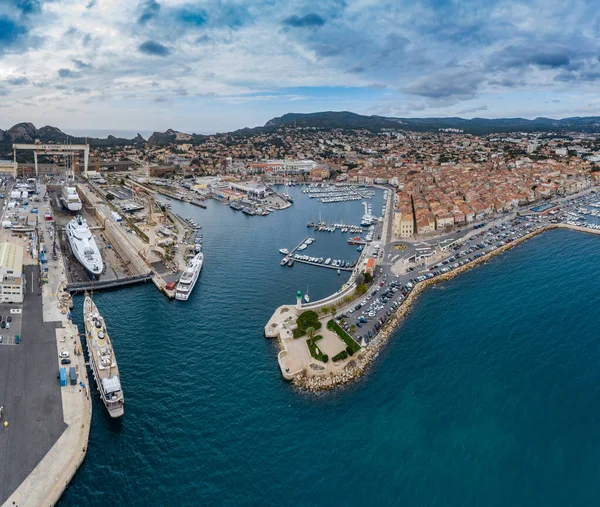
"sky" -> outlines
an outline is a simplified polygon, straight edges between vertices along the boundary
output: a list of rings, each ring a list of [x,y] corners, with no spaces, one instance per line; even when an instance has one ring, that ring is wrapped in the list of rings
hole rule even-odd
[[[63,0],[0,0],[0,128],[6,129],[18,122],[31,121],[38,127],[48,124],[64,129],[177,130],[188,132],[222,132],[260,125],[287,112],[350,111],[362,114],[407,117],[457,116],[466,117],[560,117],[600,115],[600,12],[597,1],[532,0],[527,2],[476,0]]]

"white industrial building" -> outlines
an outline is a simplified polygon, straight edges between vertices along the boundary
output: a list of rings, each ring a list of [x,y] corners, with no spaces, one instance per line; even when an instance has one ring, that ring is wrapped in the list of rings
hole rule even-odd
[[[5,242],[0,244],[0,302],[5,303],[22,303],[24,295],[24,287],[23,266],[24,250],[21,246]]]

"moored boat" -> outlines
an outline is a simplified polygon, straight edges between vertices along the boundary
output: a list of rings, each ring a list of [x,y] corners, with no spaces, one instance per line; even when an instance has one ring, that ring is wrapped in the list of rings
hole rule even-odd
[[[189,297],[196,283],[203,264],[203,252],[198,252],[188,263],[181,276],[177,285],[175,297],[178,300],[187,300]]]
[[[114,418],[121,417],[124,413],[124,397],[120,381],[118,366],[111,340],[108,334],[104,320],[90,296],[86,296],[84,303],[84,310],[85,336],[91,370],[102,400],[110,416]]]
[[[74,255],[81,264],[93,277],[97,277],[103,272],[104,266],[103,260],[101,254],[94,237],[90,231],[86,221],[80,214],[75,218],[66,224],[66,231],[69,244]]]

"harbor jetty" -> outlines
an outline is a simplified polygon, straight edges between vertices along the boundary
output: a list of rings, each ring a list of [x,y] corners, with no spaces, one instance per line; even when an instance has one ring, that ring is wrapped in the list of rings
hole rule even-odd
[[[301,348],[306,349],[306,343],[294,340],[293,333],[297,316],[303,311],[311,309],[302,305],[285,305],[278,308],[265,327],[265,336],[269,338],[277,338],[280,345],[278,360],[282,375],[300,389],[316,392],[341,386],[359,379],[377,358],[380,350],[385,344],[411,309],[414,303],[421,293],[429,287],[452,279],[469,270],[474,268],[530,239],[550,230],[562,228],[592,234],[600,235],[600,230],[566,223],[552,223],[544,226],[450,271],[417,283],[398,308],[383,325],[377,335],[366,347],[364,346],[344,363],[333,368],[327,368],[310,359],[308,352],[303,350],[297,355]],[[304,352],[304,362],[295,360],[294,353],[300,358]]]

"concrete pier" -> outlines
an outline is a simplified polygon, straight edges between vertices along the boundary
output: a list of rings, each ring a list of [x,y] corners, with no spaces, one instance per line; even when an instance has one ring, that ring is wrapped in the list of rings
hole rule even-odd
[[[4,387],[3,398],[5,407],[2,422],[9,425],[0,427],[0,499],[7,506],[26,506],[55,505],[86,456],[92,409],[89,381],[78,330],[68,317],[72,298],[61,289],[66,283],[66,273],[60,254],[57,259],[48,258],[48,282],[40,287],[37,258],[26,258],[25,274],[27,279],[27,291],[23,309],[23,319],[20,343],[6,346],[0,355],[0,362],[8,359],[7,367],[0,366],[1,383]],[[75,367],[77,374],[77,384],[61,387],[57,378],[60,362],[59,354],[68,350],[71,363],[65,367]],[[38,227],[39,237],[49,234],[42,222]],[[45,202],[39,205],[42,216],[49,203]]]

